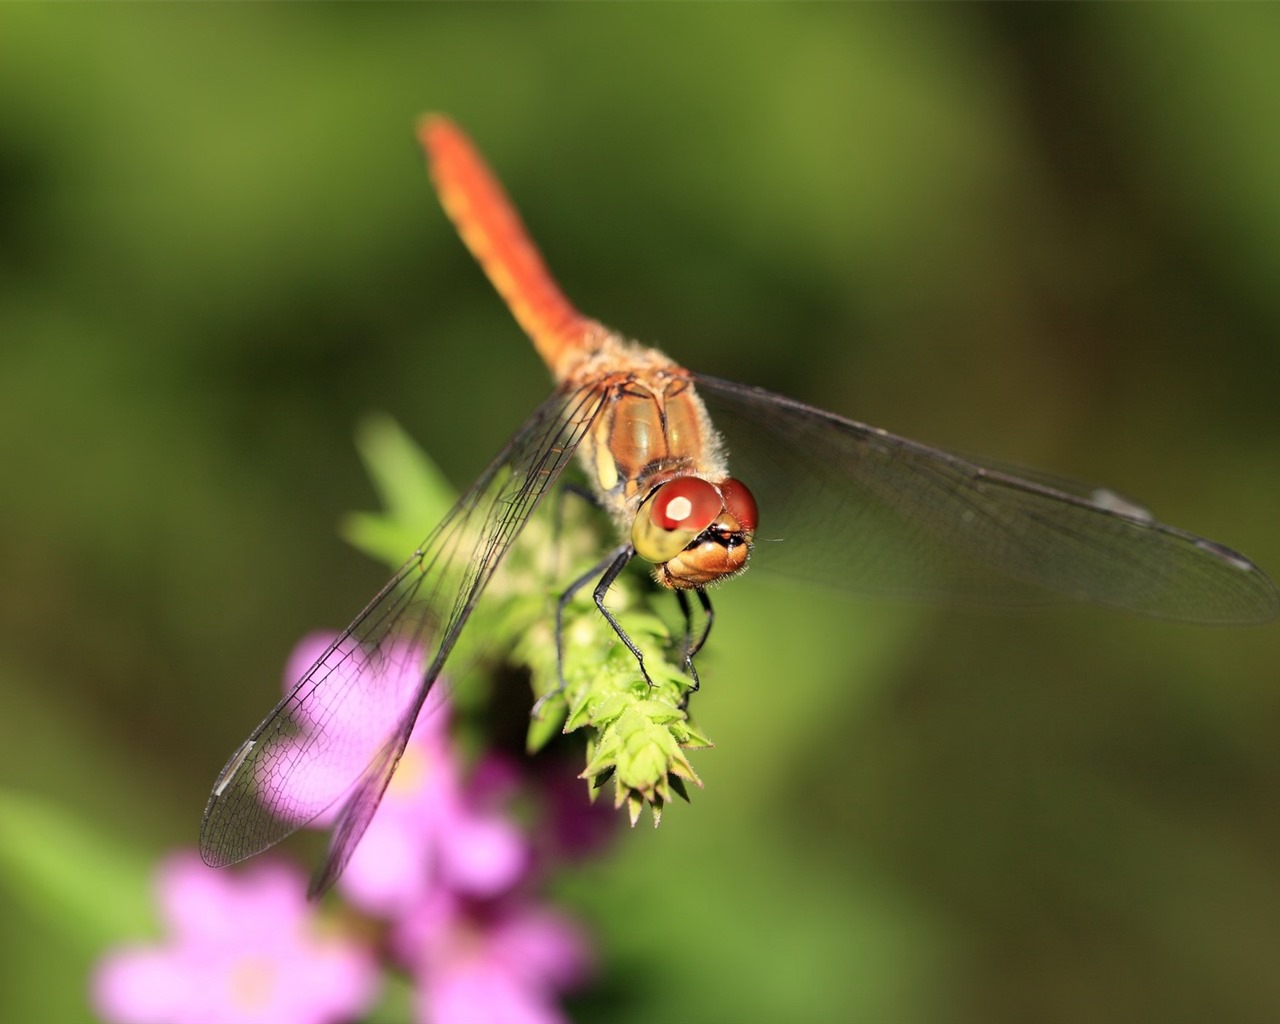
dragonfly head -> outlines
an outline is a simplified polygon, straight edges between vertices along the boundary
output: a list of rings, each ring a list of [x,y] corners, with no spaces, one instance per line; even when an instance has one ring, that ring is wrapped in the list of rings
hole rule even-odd
[[[700,588],[742,571],[746,566],[757,521],[757,505],[747,486],[730,477],[716,484],[699,477],[683,476],[662,483],[640,505],[632,528],[632,543],[639,556],[656,564],[655,577],[660,584],[675,589]]]

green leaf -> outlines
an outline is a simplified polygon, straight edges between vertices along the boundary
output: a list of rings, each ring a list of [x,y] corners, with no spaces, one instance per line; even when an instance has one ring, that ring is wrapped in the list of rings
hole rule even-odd
[[[435,464],[389,416],[375,415],[365,420],[357,430],[356,445],[385,508],[382,513],[355,513],[345,519],[340,530],[344,538],[356,548],[394,568],[401,564],[434,526],[444,518],[456,500],[456,493]]]
[[[534,753],[551,741],[557,733],[561,732],[565,722],[565,715],[562,707],[556,708],[553,701],[551,706],[546,707],[538,717],[531,718],[526,741],[527,752]]]
[[[95,951],[111,941],[155,932],[149,877],[152,864],[141,850],[132,849],[63,808],[30,793],[0,788],[0,883],[7,887],[15,900],[25,904],[30,915],[44,919],[78,945]]]
[[[382,993],[376,1006],[363,1019],[366,1024],[401,1024],[405,1021],[417,1019],[417,994],[415,986],[403,975],[393,972],[384,972],[382,980]]]

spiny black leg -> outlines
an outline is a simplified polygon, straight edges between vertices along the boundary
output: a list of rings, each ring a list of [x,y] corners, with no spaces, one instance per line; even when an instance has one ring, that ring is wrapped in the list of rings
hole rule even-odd
[[[706,616],[705,626],[701,636],[688,653],[688,657],[691,661],[701,650],[709,637],[714,620],[714,610],[708,594],[705,589],[697,588],[695,592]]]
[[[654,685],[645,668],[643,654],[638,647],[604,605],[604,599],[609,588],[634,556],[636,551],[628,543],[620,549],[616,557],[599,581],[593,592],[593,596],[598,609],[636,659],[643,677],[650,687]]]
[[[692,678],[693,682],[689,692],[693,692],[700,688],[700,680],[693,662],[693,631],[692,612],[688,599],[686,590],[676,590],[675,594],[685,623],[684,638],[684,663],[686,673]]]
[[[570,584],[558,600],[556,612],[555,633],[557,660],[557,672],[558,684],[554,690],[550,691],[538,698],[531,711],[531,717],[537,717],[547,702],[565,691],[563,619],[565,609],[578,591],[586,584],[612,568],[612,564],[623,554],[629,552],[629,544],[611,551],[602,559]],[[616,571],[610,581],[616,578]]]
[[[703,611],[707,616],[707,624],[703,628],[703,633],[694,644],[694,614],[689,606],[689,598],[684,590],[676,590],[676,599],[680,606],[680,612],[685,618],[685,669],[694,683],[689,692],[697,692],[703,684],[698,676],[698,670],[694,666],[694,660],[707,641],[707,637],[712,635],[712,624],[716,619],[716,613],[712,607],[712,601],[705,590],[699,588],[694,590],[698,597],[698,603],[703,605]]]
[[[695,590],[706,617],[705,625],[697,641],[693,641],[692,611],[685,590],[675,591],[685,622],[685,669],[693,681],[692,685],[686,693],[681,704],[682,708],[687,705],[690,696],[700,689],[700,680],[694,662],[695,656],[699,653],[709,636],[714,620],[714,612],[709,596],[703,588],[696,588]]]

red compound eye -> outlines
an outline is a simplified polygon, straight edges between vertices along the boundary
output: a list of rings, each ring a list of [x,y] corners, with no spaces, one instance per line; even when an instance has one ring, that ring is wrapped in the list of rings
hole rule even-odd
[[[729,478],[720,483],[719,488],[726,509],[744,531],[754,532],[758,521],[758,512],[756,502],[750,490],[739,480]]]
[[[722,511],[724,504],[721,494],[714,485],[698,477],[681,477],[662,485],[653,496],[650,513],[654,525],[666,531],[679,530],[696,534],[707,528]]]

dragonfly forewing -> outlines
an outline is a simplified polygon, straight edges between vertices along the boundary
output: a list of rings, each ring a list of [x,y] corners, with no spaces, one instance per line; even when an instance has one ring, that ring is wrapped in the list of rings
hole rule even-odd
[[[334,815],[334,837],[327,863],[317,878],[321,889],[335,879],[367,826],[393,772],[427,696],[490,578],[549,488],[555,483],[599,411],[602,395],[590,389],[558,392],[541,405],[381,592],[299,680],[228,761],[208,801],[201,828],[201,853],[207,863],[220,867],[259,853],[306,824]]]

